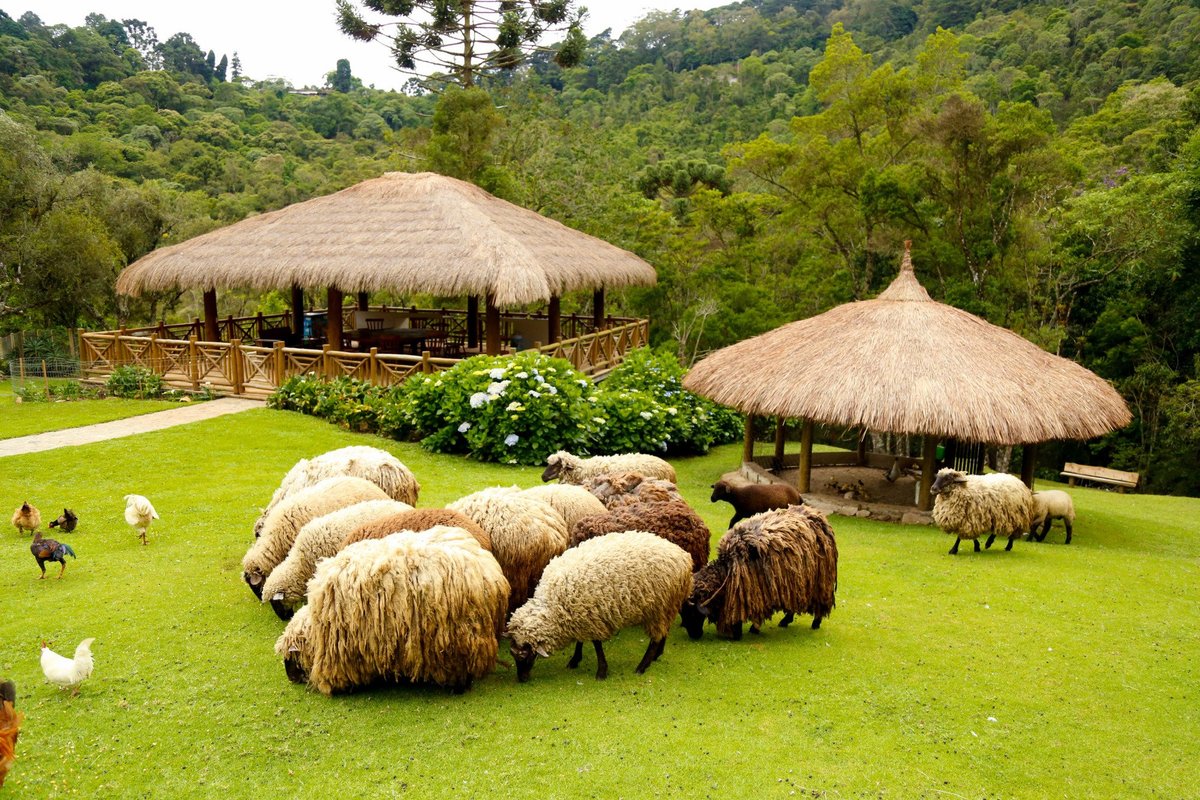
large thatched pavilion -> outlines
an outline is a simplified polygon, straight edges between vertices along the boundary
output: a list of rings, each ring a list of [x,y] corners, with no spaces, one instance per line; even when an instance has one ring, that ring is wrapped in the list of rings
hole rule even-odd
[[[1023,479],[1032,484],[1034,444],[1051,440],[1092,438],[1128,424],[1131,416],[1123,400],[1110,384],[1080,365],[1046,352],[1014,333],[958,309],[932,300],[915,276],[907,246],[898,277],[875,299],[845,304],[808,319],[797,321],[715,352],[695,365],[683,382],[687,389],[748,414],[804,420],[798,482],[801,492],[809,492],[814,422],[869,431],[921,435],[924,440],[919,507],[929,509],[936,448],[939,440],[1025,446]],[[782,437],[777,435],[777,449],[782,454]]]
[[[369,292],[417,293],[467,298],[469,347],[477,345],[479,299],[485,303],[485,353],[500,352],[500,308],[541,301],[547,303],[546,344],[560,338],[560,298],[565,292],[593,289],[593,319],[598,327],[604,318],[604,289],[655,283],[654,267],[627,251],[491,195],[472,184],[431,173],[389,173],[337,192],[250,218],[172,246],[153,251],[125,269],[117,279],[117,292],[132,295],[175,288],[192,288],[204,291],[204,341],[219,341],[217,290],[235,288],[291,290],[293,334],[300,335],[305,290],[325,290],[330,311],[343,308],[344,294],[357,293],[359,308],[367,309]],[[326,337],[336,350],[341,346],[343,315],[330,312]]]

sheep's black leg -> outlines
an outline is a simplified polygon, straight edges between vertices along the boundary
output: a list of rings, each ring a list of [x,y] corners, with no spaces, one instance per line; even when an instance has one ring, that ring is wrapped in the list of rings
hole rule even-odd
[[[735,512],[734,516],[731,519],[728,527],[731,528],[741,519],[743,518],[741,512]]]
[[[1044,523],[1040,535],[1038,538],[1038,542],[1044,541],[1047,535],[1050,530],[1052,523],[1051,519],[1048,515]]]
[[[469,690],[472,684],[472,680],[469,676],[463,682],[452,685],[451,688],[453,694],[458,695],[464,694],[468,690]]]
[[[756,635],[760,634],[761,632],[760,626],[758,624],[752,623],[750,627],[750,633]]]
[[[742,637],[743,625],[740,621],[736,626],[731,629],[730,634],[730,638],[735,641],[740,641]]]
[[[604,680],[607,676],[607,664],[602,647],[601,640],[592,640],[598,661],[598,666],[596,676],[596,680]]]
[[[961,541],[961,537],[956,537],[956,540],[949,552],[950,555],[956,555],[958,552],[958,548]],[[978,547],[977,542],[975,547]]]
[[[658,645],[655,652],[654,659],[655,660],[662,656],[665,649],[666,635],[663,638],[659,640]]]
[[[823,617],[819,615],[815,615],[813,621],[811,625],[811,629],[815,630],[820,628]]]
[[[1015,538],[1010,536],[1008,540],[1007,544],[1005,548],[1005,552],[1011,551]]]
[[[636,670],[638,674],[644,673],[648,667],[658,656],[660,643],[665,645],[665,636],[663,640],[651,640]]]
[[[581,662],[583,655],[583,645],[582,641],[577,641],[575,647],[573,655],[567,665],[569,669],[576,669]]]
[[[1070,520],[1064,518],[1064,522],[1066,531],[1066,535],[1065,544],[1070,544],[1072,535],[1072,526]]]
[[[787,628],[794,620],[794,613],[789,611],[784,616],[779,623],[779,627],[783,628]]]
[[[990,549],[996,537],[994,533],[990,533],[985,543],[985,548]]]

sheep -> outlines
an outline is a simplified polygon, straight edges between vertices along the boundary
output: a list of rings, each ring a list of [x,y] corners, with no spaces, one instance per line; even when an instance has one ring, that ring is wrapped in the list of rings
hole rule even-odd
[[[686,503],[678,501],[642,503],[615,508],[607,512],[582,518],[570,528],[569,546],[574,547],[583,542],[607,533],[635,530],[647,531],[676,544],[691,556],[694,572],[708,562],[711,534],[706,524]]]
[[[546,657],[574,640],[576,650],[566,666],[574,670],[582,660],[584,640],[592,640],[598,663],[596,677],[599,681],[607,677],[607,664],[601,644],[623,627],[643,624],[650,642],[635,672],[642,674],[663,652],[668,631],[682,603],[692,590],[691,560],[681,548],[644,530],[603,535],[585,542],[553,559],[545,570],[534,596],[513,613],[506,631],[512,642],[510,651],[516,663],[518,682],[528,681],[536,656]]]
[[[303,600],[307,583],[313,575],[318,561],[339,551],[346,536],[363,525],[384,517],[411,510],[409,504],[389,499],[357,503],[310,520],[297,532],[293,546],[287,556],[268,576],[262,586],[263,600],[269,600],[273,609],[282,620],[290,620],[295,606]]]
[[[487,532],[469,518],[457,512],[444,509],[421,508],[409,510],[386,516],[363,525],[347,534],[339,546],[339,550],[357,542],[372,539],[379,539],[396,532],[405,531],[417,532],[427,530],[438,525],[462,528],[472,535],[484,550],[491,551],[491,542]]]
[[[497,630],[502,627],[510,588],[497,561],[464,529],[437,525],[427,531],[392,534],[381,539],[360,541],[320,563],[308,588],[309,603],[297,612],[275,644],[290,681],[306,684],[327,696],[380,682],[432,683],[461,693],[494,668],[498,652]]]
[[[637,472],[615,472],[592,477],[584,481],[584,487],[598,498],[610,510],[620,506],[648,502],[684,501],[676,485],[669,481],[647,477]]]
[[[420,486],[410,470],[392,454],[377,448],[366,446],[349,446],[324,453],[311,459],[301,459],[288,472],[254,525],[254,535],[258,538],[269,514],[284,499],[325,479],[340,476],[353,476],[363,478],[377,484],[391,498],[412,506],[416,504]]]
[[[722,478],[710,486],[713,490],[710,501],[714,503],[724,501],[732,505],[735,512],[727,527],[733,527],[738,521],[767,510],[802,504],[803,500],[797,488],[789,484],[777,483],[749,484],[738,484]]]
[[[605,508],[598,498],[582,486],[571,484],[546,484],[521,490],[520,494],[547,503],[562,515],[569,531],[578,520],[584,517],[604,513]]]
[[[764,621],[779,611],[786,612],[778,626],[787,627],[797,614],[812,614],[812,629],[819,629],[822,621],[835,607],[838,554],[834,533],[824,516],[804,505],[793,505],[786,508],[766,511],[739,522],[723,535],[717,546],[717,558],[695,573],[693,592],[681,610],[683,624],[693,641],[701,638],[706,620],[715,624],[718,635],[736,640],[741,638],[743,621],[750,620],[752,633],[757,633]]]
[[[1075,511],[1071,497],[1067,492],[1059,490],[1047,490],[1032,493],[1032,509],[1029,530],[1030,538],[1040,542],[1044,540],[1055,518],[1063,519],[1066,531],[1065,544],[1070,544],[1072,536],[1072,527],[1075,517]],[[1040,535],[1035,536],[1035,531],[1039,524],[1043,526]]]
[[[450,504],[446,507],[467,516],[487,532],[491,541],[491,551],[500,564],[511,587],[510,612],[524,603],[532,593],[547,563],[567,548],[568,532],[562,516],[546,503],[524,496],[510,488],[495,487],[476,492]]]
[[[545,483],[558,477],[559,483],[582,484],[587,478],[611,472],[637,471],[648,477],[657,478],[673,483],[677,482],[675,470],[668,462],[655,456],[637,453],[581,458],[566,451],[559,451],[547,457],[547,466],[541,478]]]
[[[964,539],[973,540],[975,552],[980,552],[978,537],[987,532],[986,548],[990,548],[996,536],[1008,537],[1006,552],[1011,550],[1014,541],[1029,528],[1032,511],[1032,494],[1022,481],[1014,476],[1003,473],[980,475],[968,475],[950,468],[944,468],[937,473],[931,489],[935,499],[932,515],[934,523],[946,533],[956,535],[956,540],[948,554],[957,554],[960,541]]]
[[[243,578],[261,601],[263,582],[273,569],[285,559],[291,549],[298,531],[310,520],[363,501],[388,499],[388,495],[376,484],[363,478],[342,476],[327,479],[291,495],[276,505],[267,518],[260,538],[256,539],[243,558]]]

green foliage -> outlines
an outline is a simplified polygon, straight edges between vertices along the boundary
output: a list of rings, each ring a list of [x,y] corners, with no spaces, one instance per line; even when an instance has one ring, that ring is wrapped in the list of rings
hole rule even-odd
[[[114,397],[134,399],[153,399],[162,396],[164,391],[164,385],[160,375],[144,367],[133,365],[123,365],[114,369],[105,384],[107,391]]]

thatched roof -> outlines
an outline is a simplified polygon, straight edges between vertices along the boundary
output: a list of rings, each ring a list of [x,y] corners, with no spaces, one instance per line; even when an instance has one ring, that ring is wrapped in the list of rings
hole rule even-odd
[[[570,290],[655,284],[656,276],[652,266],[633,254],[492,195],[469,183],[430,173],[388,173],[338,192],[265,213],[150,253],[125,269],[117,280],[117,292],[132,295],[175,287],[285,289],[295,284],[309,289],[334,285],[346,292],[389,290],[404,294],[425,293],[447,296],[494,295],[498,306],[543,300]]]
[[[899,276],[876,299],[845,304],[817,316],[789,324],[715,352],[695,365],[684,381],[685,388],[746,413],[812,419],[824,423],[889,432],[923,434],[997,444],[1033,443],[1051,440],[1091,438],[1124,426],[1132,419],[1124,401],[1109,383],[1072,361],[1048,353],[1018,335],[951,306],[933,301],[917,280],[906,251]]]

